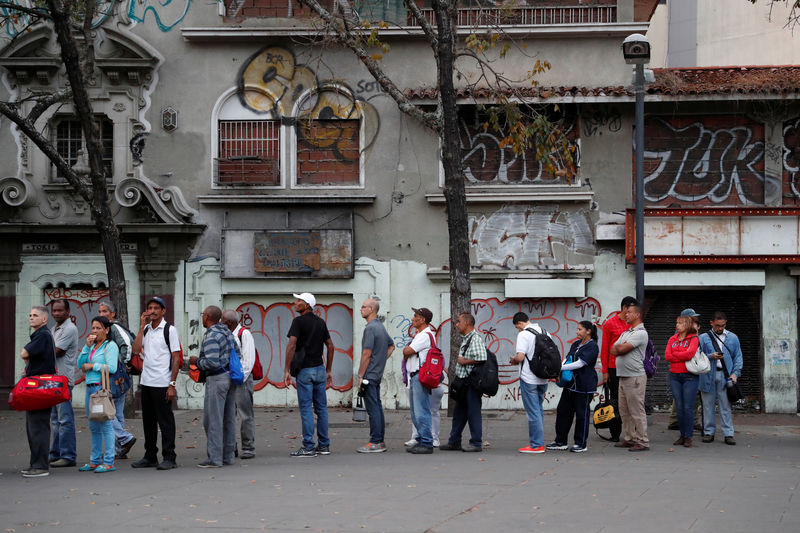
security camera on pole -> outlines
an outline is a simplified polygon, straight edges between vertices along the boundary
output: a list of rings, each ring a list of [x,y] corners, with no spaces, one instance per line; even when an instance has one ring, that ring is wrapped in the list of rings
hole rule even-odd
[[[644,65],[650,61],[650,43],[644,35],[636,33],[629,36],[623,41],[622,50],[626,63],[636,65],[634,81],[635,93],[635,143],[636,195],[635,206],[636,210],[635,219],[635,262],[636,297],[641,306],[644,301],[644,191],[643,176],[644,154]]]

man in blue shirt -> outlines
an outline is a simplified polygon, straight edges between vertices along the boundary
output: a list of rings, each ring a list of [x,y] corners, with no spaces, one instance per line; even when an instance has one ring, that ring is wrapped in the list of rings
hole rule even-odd
[[[359,392],[364,397],[370,425],[370,442],[356,450],[360,453],[367,453],[386,452],[386,447],[384,442],[385,424],[384,415],[380,395],[380,386],[387,359],[392,353],[395,347],[393,341],[378,318],[379,302],[375,299],[367,299],[360,308],[361,316],[367,321],[362,340],[362,353],[358,376]]]
[[[702,442],[707,443],[713,442],[716,428],[715,413],[715,405],[719,406],[720,417],[725,443],[729,445],[735,445],[732,409],[725,390],[727,382],[723,366],[728,370],[731,382],[736,383],[740,376],[743,365],[743,357],[738,337],[726,329],[727,319],[725,313],[717,311],[710,323],[712,329],[699,337],[700,347],[704,353],[708,354],[711,364],[711,371],[699,376],[699,386],[703,408],[703,433]]]

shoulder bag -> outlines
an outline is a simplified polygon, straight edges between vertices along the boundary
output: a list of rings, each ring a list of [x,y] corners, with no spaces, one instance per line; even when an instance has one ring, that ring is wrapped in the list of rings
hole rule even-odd
[[[711,366],[709,358],[702,350],[698,342],[698,347],[694,356],[689,360],[684,363],[688,372],[697,375],[706,374],[711,370]]]
[[[101,368],[101,389],[90,396],[89,403],[89,420],[97,422],[104,422],[112,420],[116,417],[116,410],[109,387],[109,372],[107,364],[103,364]]]

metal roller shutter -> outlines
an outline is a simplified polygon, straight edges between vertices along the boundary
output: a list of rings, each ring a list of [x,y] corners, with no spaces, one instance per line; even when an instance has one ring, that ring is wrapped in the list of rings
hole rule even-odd
[[[739,384],[746,398],[745,407],[752,410],[760,409],[762,398],[761,314],[760,310],[761,292],[756,290],[680,290],[671,291],[648,291],[645,303],[645,326],[661,357],[656,377],[648,381],[646,403],[649,408],[669,409],[672,402],[672,397],[669,386],[669,364],[662,358],[667,341],[674,333],[675,320],[682,310],[690,307],[700,314],[700,330],[701,334],[710,329],[709,323],[715,311],[724,311],[728,317],[727,329],[735,333],[740,339],[744,361],[742,375]]]

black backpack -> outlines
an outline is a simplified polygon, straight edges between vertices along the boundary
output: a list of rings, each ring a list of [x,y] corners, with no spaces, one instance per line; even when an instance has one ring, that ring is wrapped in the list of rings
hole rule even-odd
[[[498,364],[496,356],[492,351],[486,349],[487,360],[475,366],[469,377],[471,381],[471,385],[483,395],[491,397],[497,394],[499,386]]]
[[[535,376],[541,379],[554,379],[559,377],[561,370],[562,359],[560,351],[551,337],[548,335],[546,330],[542,328],[542,333],[538,333],[532,328],[525,328],[525,330],[531,332],[535,337],[535,345],[534,354],[532,358],[528,360],[530,369]]]

